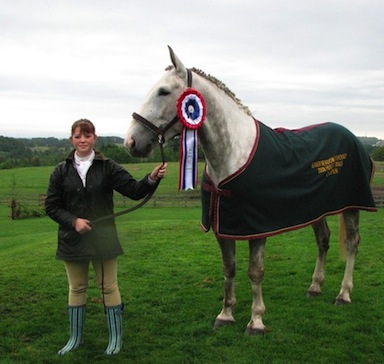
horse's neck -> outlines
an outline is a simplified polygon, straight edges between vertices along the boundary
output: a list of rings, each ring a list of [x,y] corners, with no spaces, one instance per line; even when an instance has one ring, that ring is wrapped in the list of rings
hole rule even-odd
[[[254,145],[256,137],[256,129],[255,124],[251,116],[247,115],[230,97],[220,90],[204,90],[207,112],[206,119],[199,133],[200,142],[205,155],[207,167],[207,172],[215,185],[227,177],[234,173],[247,162],[250,153]]]

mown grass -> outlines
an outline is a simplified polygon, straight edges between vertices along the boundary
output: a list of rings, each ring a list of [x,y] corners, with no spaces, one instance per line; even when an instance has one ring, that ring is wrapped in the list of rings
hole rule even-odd
[[[220,253],[213,235],[202,233],[199,228],[200,208],[144,208],[119,218],[118,227],[125,253],[119,260],[119,282],[126,308],[124,318],[124,344],[122,352],[118,356],[110,358],[103,355],[108,335],[102,306],[91,299],[99,296],[92,272],[88,300],[85,339],[82,347],[64,357],[58,357],[55,352],[66,343],[68,335],[68,321],[66,312],[67,284],[63,263],[54,259],[56,244],[56,224],[47,218],[12,221],[8,220],[8,207],[4,203],[0,207],[0,318],[0,363],[197,363],[380,363],[384,362],[384,295],[383,290],[384,264],[384,208],[377,213],[361,213],[361,243],[355,271],[355,286],[352,296],[353,304],[340,307],[332,304],[338,292],[344,269],[344,263],[339,257],[337,242],[337,218],[329,218],[333,238],[327,265],[325,285],[322,296],[312,299],[304,297],[314,266],[316,252],[312,232],[307,228],[268,239],[266,254],[266,274],[263,286],[264,298],[267,310],[264,320],[271,332],[264,336],[248,337],[243,334],[250,316],[251,292],[247,274],[248,247],[244,241],[237,244],[237,291],[236,324],[219,330],[213,329],[214,320],[222,305],[223,282]],[[52,168],[13,170],[22,179],[16,183],[21,188],[28,188],[39,193]],[[177,189],[175,179],[177,173],[170,169],[168,177],[161,183],[159,193],[171,193]],[[139,176],[151,168],[143,164],[143,170],[131,171]],[[0,184],[5,183],[0,170]]]
[[[0,170],[0,191],[4,194],[8,195],[14,189],[21,195],[25,195],[29,193],[34,194],[43,194],[46,192],[50,175],[53,170],[53,167],[27,167],[23,168]],[[161,187],[158,192],[164,194],[177,193],[177,185],[179,169],[179,165],[175,162],[168,163],[167,177],[161,183]],[[138,179],[144,177],[145,174],[150,172],[157,163],[139,163],[135,164],[124,165],[133,176]],[[201,161],[199,164],[199,174],[203,172],[204,165]]]

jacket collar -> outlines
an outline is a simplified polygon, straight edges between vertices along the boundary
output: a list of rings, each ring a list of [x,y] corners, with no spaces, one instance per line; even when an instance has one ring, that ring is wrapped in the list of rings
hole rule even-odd
[[[96,150],[95,151],[95,155],[94,160],[106,160],[109,158],[107,158],[100,152]],[[73,150],[67,155],[66,160],[73,162],[74,158],[74,156],[75,150]]]

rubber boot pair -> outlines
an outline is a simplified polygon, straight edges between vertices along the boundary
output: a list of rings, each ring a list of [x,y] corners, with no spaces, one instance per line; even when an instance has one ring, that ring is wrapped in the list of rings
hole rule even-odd
[[[83,340],[83,335],[86,311],[86,305],[80,306],[68,306],[68,310],[70,326],[70,336],[68,342],[62,349],[58,351],[57,355],[64,355],[73,350],[79,347]],[[104,353],[108,355],[113,355],[120,352],[122,344],[122,324],[123,304],[105,308],[109,334],[109,343]]]

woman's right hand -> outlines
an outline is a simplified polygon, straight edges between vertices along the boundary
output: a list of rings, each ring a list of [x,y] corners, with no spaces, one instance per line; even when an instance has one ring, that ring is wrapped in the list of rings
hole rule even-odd
[[[76,219],[74,222],[74,227],[77,233],[78,232],[80,234],[84,234],[92,230],[92,228],[90,225],[90,221],[86,219],[80,218],[76,218]]]

